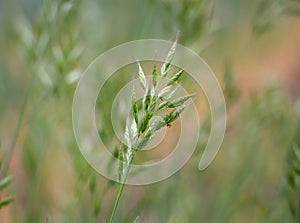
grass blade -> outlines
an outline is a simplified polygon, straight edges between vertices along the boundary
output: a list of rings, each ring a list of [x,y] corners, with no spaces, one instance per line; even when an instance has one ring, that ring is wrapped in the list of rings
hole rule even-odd
[[[14,197],[9,197],[1,201],[0,202],[0,208],[1,208],[8,205],[12,202],[14,201]]]
[[[133,223],[138,223],[139,218],[141,217],[139,216],[137,216]]]
[[[146,80],[145,75],[139,62],[137,62],[138,66],[138,70],[139,78],[141,84],[144,90],[146,89]]]
[[[177,41],[177,37],[176,40],[173,44],[168,53],[164,63],[162,67],[161,68],[161,75],[162,77],[166,77],[170,68],[171,63],[174,57],[175,49],[176,51]]]
[[[170,80],[167,84],[167,86],[174,84],[174,83],[177,84],[179,79],[184,72],[184,70],[181,70],[175,74]]]
[[[157,81],[157,73],[156,64],[154,64],[152,74],[152,82],[154,87],[156,87]]]
[[[136,123],[137,126],[139,124],[138,115],[138,108],[135,92],[133,88],[132,99],[132,106],[134,119]]]
[[[13,177],[12,176],[8,176],[0,180],[0,190],[4,189],[6,187],[10,184],[13,179]]]
[[[181,105],[189,99],[193,97],[194,96],[196,95],[194,94],[189,94],[191,95],[187,95],[174,100],[169,102],[167,105],[168,108],[173,108],[177,107]]]

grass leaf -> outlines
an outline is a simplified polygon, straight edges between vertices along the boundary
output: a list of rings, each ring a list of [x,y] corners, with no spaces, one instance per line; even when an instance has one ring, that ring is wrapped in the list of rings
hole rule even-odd
[[[170,112],[165,116],[163,118],[166,124],[168,124],[176,120],[185,108],[186,107],[181,107],[183,108],[176,109]]]
[[[153,114],[149,112],[146,112],[146,113],[140,124],[139,129],[138,127],[139,135],[140,135],[145,132],[146,128],[147,130],[148,124],[149,122],[152,117]]]
[[[153,132],[155,132],[159,130],[161,128],[165,126],[166,126],[166,122],[160,117],[161,118],[157,118],[151,123],[150,128]]]
[[[157,81],[157,73],[156,64],[154,64],[152,74],[152,82],[154,87],[156,87]]]
[[[169,102],[168,104],[167,102],[167,107],[169,108],[173,108],[177,107],[181,105],[189,99],[193,97],[194,96],[196,95],[194,94],[189,94],[191,95],[187,95],[174,100]]]
[[[14,201],[14,197],[11,197],[11,196],[1,201],[0,202],[0,208],[1,208],[8,205],[12,202]]]
[[[13,177],[11,176],[6,176],[8,177],[4,177],[4,178],[0,180],[0,190],[3,189],[9,185],[13,179]]]
[[[158,110],[160,110],[167,107],[167,106],[169,102],[170,101],[163,101],[160,105],[159,103]]]
[[[172,87],[173,86],[168,86],[164,88],[159,92],[158,97],[159,98],[164,98],[169,92]]]
[[[177,42],[177,37],[176,40],[173,44],[168,53],[164,63],[162,67],[161,68],[161,75],[162,77],[166,77],[170,68],[171,63],[173,59],[176,48]]]
[[[143,106],[145,111],[147,111],[151,101],[151,93],[149,89],[145,92],[145,94],[143,98]]]
[[[154,133],[151,129],[148,129],[146,133],[143,136],[138,143],[137,148],[140,149],[144,148],[149,142],[151,139]]]
[[[133,223],[138,223],[139,218],[141,217],[139,216],[137,216]]]
[[[146,90],[146,80],[145,75],[139,62],[137,62],[138,66],[138,70],[139,78],[141,84],[144,90],[145,88]]]
[[[184,72],[183,68],[182,70],[181,70],[174,75],[167,84],[168,86],[178,82],[179,79]]]
[[[135,92],[133,88],[132,99],[132,106],[134,119],[136,123],[137,126],[139,124],[138,115],[138,108]]]

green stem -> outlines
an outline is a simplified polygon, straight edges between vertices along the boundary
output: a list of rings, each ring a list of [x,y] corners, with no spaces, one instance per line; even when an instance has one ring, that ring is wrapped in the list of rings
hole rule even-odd
[[[114,218],[120,202],[121,195],[122,195],[126,180],[127,179],[130,168],[130,166],[132,162],[133,158],[132,158],[128,165],[123,182],[122,182],[119,184],[117,196],[115,201],[114,206],[110,219],[109,223],[113,223]]]
[[[118,192],[115,202],[113,210],[111,215],[110,220],[110,221],[108,222],[113,223],[114,218],[116,213],[116,211],[118,208],[120,200],[123,190],[125,184],[123,183],[122,183],[119,185]]]

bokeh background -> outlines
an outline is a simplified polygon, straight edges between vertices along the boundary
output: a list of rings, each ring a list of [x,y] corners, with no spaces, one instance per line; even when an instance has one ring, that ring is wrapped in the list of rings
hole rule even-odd
[[[197,167],[210,131],[210,116],[205,97],[199,107],[202,125],[199,143],[193,156],[181,171],[165,181],[142,187],[126,186],[115,222],[132,222],[139,215],[139,222],[163,222],[171,223],[194,222],[218,222],[227,223],[252,222],[293,223],[300,222],[300,11],[300,2],[296,0],[217,0],[213,1],[203,0],[116,0],[66,1],[0,0],[0,163],[0,223],[17,222],[108,222],[116,195],[117,185],[98,174],[86,163],[79,151],[72,132],[71,111],[74,90],[82,72],[93,59],[108,49],[124,42],[146,38],[159,38],[173,41],[179,30],[180,34],[179,42],[193,50],[203,57],[216,74],[223,88],[227,104],[228,124],[226,135],[216,159],[208,169],[200,173]],[[112,79],[97,106],[109,116],[112,95],[126,82],[126,78]],[[99,135],[109,144],[114,145],[115,136],[107,116],[99,117]]]

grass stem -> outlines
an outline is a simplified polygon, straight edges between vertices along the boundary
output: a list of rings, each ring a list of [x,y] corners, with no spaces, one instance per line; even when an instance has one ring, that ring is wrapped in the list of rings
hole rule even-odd
[[[133,159],[130,162],[130,164],[126,164],[129,166],[125,169],[127,169],[123,180],[119,185],[117,194],[113,209],[110,219],[109,223],[113,223],[116,213],[117,210],[119,206],[121,195],[122,197],[123,190],[126,182],[126,178],[127,179],[130,167],[131,164]]]

